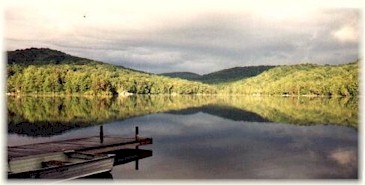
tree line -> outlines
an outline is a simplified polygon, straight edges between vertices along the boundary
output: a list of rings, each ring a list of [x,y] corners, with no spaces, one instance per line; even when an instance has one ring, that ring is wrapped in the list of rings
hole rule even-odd
[[[7,92],[11,94],[57,94],[106,95],[110,96],[132,94],[227,94],[250,95],[305,95],[328,96],[357,96],[359,93],[359,60],[352,63],[340,65],[325,65],[303,64],[296,65],[240,67],[219,71],[205,76],[207,81],[203,81],[202,79],[190,80],[169,77],[147,73],[83,58],[72,56],[59,51],[42,48],[31,48],[29,49],[12,51],[8,52],[7,79]]]
[[[31,65],[22,65],[14,64],[8,66],[7,89],[8,93],[31,94],[73,94],[96,95],[121,95],[130,93],[137,94],[209,94],[216,93],[216,89],[206,84],[179,79],[175,79],[146,73],[142,73],[127,69],[105,64],[80,65],[74,64],[61,64]]]
[[[339,96],[355,96],[359,95],[359,61],[348,64],[332,66],[333,65],[323,65],[305,64],[286,66],[279,66],[264,72],[260,75],[221,86],[221,92],[231,94],[265,95],[294,95]]]

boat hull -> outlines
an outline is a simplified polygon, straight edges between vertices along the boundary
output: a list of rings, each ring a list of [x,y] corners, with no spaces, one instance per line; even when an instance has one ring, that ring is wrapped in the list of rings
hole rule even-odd
[[[13,173],[11,172],[8,173],[8,179],[21,179],[25,178],[42,179],[61,179],[66,180],[75,179],[83,177],[110,171],[112,170],[114,161],[114,155],[104,155],[100,156],[90,159],[80,160],[80,161],[59,166],[48,167],[39,169]]]

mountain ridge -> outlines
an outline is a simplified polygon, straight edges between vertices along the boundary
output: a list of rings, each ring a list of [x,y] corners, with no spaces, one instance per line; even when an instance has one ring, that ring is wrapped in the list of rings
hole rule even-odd
[[[19,49],[12,51],[7,51],[7,56],[8,64],[32,65],[55,64],[68,64],[84,64],[92,62],[96,62],[96,61],[88,59],[70,55],[61,51],[51,49],[47,48],[37,48],[31,47],[33,48]]]
[[[126,69],[131,71],[143,73],[148,74],[153,74],[151,73],[130,68],[120,65],[111,64],[106,62],[75,56],[66,53],[58,50],[47,48],[36,48],[33,47],[24,49],[19,49],[12,51],[7,51],[7,58],[8,64],[27,65],[40,65],[53,64],[57,65],[62,64],[88,65],[95,65],[99,64],[113,66],[119,68]]]
[[[196,74],[198,73],[189,72],[183,71],[185,72],[175,72],[159,73],[159,75],[160,75],[176,78],[180,78],[190,80],[195,80],[201,78],[202,75]]]
[[[134,94],[192,94],[215,93],[216,89],[214,87],[198,82],[172,78],[127,68],[89,59],[82,58],[70,55],[59,51],[46,48],[31,48],[27,49],[11,51],[7,52],[8,56],[7,75],[7,92],[9,95],[16,94],[52,94],[69,95],[74,94],[81,95],[122,96]]]
[[[158,75],[161,75],[166,76],[174,78],[178,78],[197,81],[209,84],[212,84],[227,83],[236,81],[241,80],[255,76],[259,75],[263,72],[275,67],[277,66],[269,66],[263,65],[261,66],[249,66],[239,67],[239,66],[231,68],[225,69],[202,75],[196,74],[197,73],[186,72],[182,72],[162,73]]]
[[[74,64],[78,65],[93,64],[100,64],[111,65],[116,67],[128,69],[137,72],[145,73],[150,74],[147,72],[138,70],[130,68],[125,67],[121,65],[116,65],[94,60],[71,55],[64,52],[48,48],[38,48],[33,47],[24,49],[19,49],[12,51],[7,51],[8,60],[8,64],[31,65],[60,64]],[[275,66],[247,66],[243,67],[236,67],[225,69],[202,75],[191,72],[172,72],[156,74],[168,77],[200,82],[209,84],[224,83],[232,82],[255,76]]]
[[[141,94],[221,94],[300,96],[304,95],[317,96],[359,96],[359,85],[360,59],[351,63],[336,65],[303,64],[274,66],[252,66],[231,68],[200,76],[193,73],[185,72],[177,74],[196,79],[192,80],[168,77],[161,75],[139,71],[111,64],[73,56],[58,51],[45,48],[32,48],[8,52],[7,79],[7,94],[14,94],[73,94],[96,95],[118,95]]]

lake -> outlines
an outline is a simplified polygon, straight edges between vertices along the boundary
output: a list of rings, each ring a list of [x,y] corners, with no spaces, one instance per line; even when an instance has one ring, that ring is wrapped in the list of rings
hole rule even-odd
[[[358,140],[359,136],[358,123],[359,98],[282,97],[219,96],[132,96],[120,98],[72,97],[8,97],[8,146],[12,146],[90,136],[95,136],[99,134],[100,125],[103,125],[104,135],[134,136],[134,127],[139,126],[140,136],[153,137],[153,144],[140,147],[142,149],[152,150],[153,155],[138,161],[138,171],[135,162],[115,166],[107,178],[120,179],[358,179]]]

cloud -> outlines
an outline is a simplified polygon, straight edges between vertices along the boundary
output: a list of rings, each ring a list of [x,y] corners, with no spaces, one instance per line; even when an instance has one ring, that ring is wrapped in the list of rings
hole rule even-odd
[[[305,62],[324,64],[337,64],[350,62],[359,58],[359,44],[360,13],[359,9],[335,8],[327,9],[319,7],[281,1],[271,6],[261,6],[255,3],[238,3],[234,1],[225,3],[217,1],[197,3],[174,1],[162,4],[146,1],[125,2],[121,1],[112,1],[101,4],[97,1],[86,2],[82,1],[64,1],[60,2],[34,1],[17,2],[8,1],[5,10],[5,37],[8,50],[22,49],[28,47],[48,47],[66,52],[71,54],[155,73],[177,71],[189,71],[202,74],[237,66],[293,64]]]
[[[348,149],[339,148],[334,151],[330,153],[329,158],[333,160],[339,164],[346,167],[347,166],[356,166],[357,164],[357,158],[356,151]]]
[[[340,29],[333,32],[332,33],[333,36],[337,39],[342,42],[357,42],[358,39],[359,41],[359,35],[356,29],[350,26],[344,26],[340,28]]]

